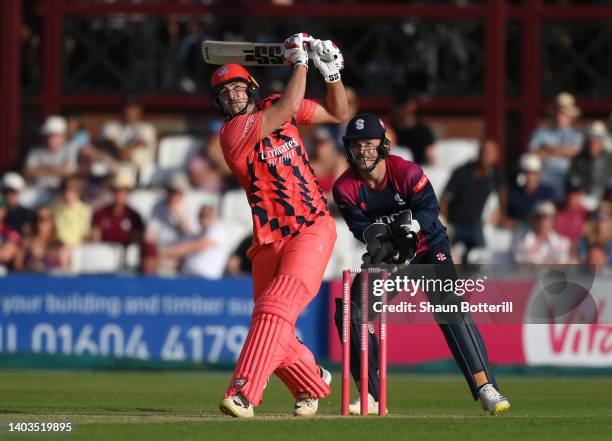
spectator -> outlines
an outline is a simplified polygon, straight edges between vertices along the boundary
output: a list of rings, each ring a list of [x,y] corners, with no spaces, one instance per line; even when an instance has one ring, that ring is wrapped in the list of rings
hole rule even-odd
[[[7,208],[3,200],[0,203],[0,267],[3,273],[12,268],[19,249],[21,237],[17,230],[12,228],[6,224]]]
[[[581,183],[579,177],[575,176],[568,180],[565,190],[565,199],[562,205],[559,209],[556,217],[555,230],[558,234],[569,239],[571,243],[573,252],[576,250],[577,243],[584,233],[587,221],[588,212],[581,204],[583,194],[581,188]]]
[[[157,146],[157,134],[154,125],[144,121],[143,108],[136,96],[130,96],[126,98],[123,108],[123,121],[120,123],[115,121],[105,124],[102,130],[102,137],[111,147],[121,160],[133,164],[140,170],[143,166],[154,162]]]
[[[52,211],[49,206],[44,205],[37,208],[35,218],[24,240],[24,244],[17,255],[15,268],[19,271],[43,273],[60,269],[68,269],[70,265],[70,249],[59,240]]]
[[[167,197],[155,205],[153,209],[150,221],[145,233],[145,240],[152,245],[158,250],[164,247],[176,244],[185,237],[193,235],[196,230],[190,221],[188,210],[185,203],[185,194],[189,189],[189,184],[185,176],[180,173],[176,173],[169,180],[166,187],[167,193]],[[175,271],[178,267],[179,260],[171,256],[165,256],[157,255],[154,257],[164,257],[157,260],[156,266],[161,270],[165,272],[170,271]],[[154,251],[150,249],[150,255]]]
[[[82,181],[77,177],[70,177],[63,181],[60,189],[60,193],[57,200],[52,207],[56,226],[58,239],[67,246],[74,247],[79,245],[90,237],[92,212],[90,207],[81,201],[82,187]]]
[[[520,171],[515,184],[509,186],[508,197],[508,215],[513,221],[524,222],[539,201],[555,201],[555,195],[553,190],[549,187],[541,183],[540,174],[542,167],[542,163],[538,156],[532,153],[525,153],[520,160]],[[507,223],[511,225],[512,221]]]
[[[224,186],[224,177],[231,173],[224,161],[219,147],[216,151],[215,146],[218,142],[219,131],[223,123],[217,119],[207,124],[207,137],[204,142],[200,151],[196,153],[190,158],[188,166],[188,174],[191,185],[196,189],[211,192],[219,192],[223,190]],[[223,168],[219,170],[219,161],[223,162]]]
[[[251,234],[244,238],[231,255],[228,260],[225,273],[230,276],[248,276],[252,274],[252,267],[250,259],[247,256],[247,252],[252,244],[253,239],[253,235]]]
[[[592,265],[596,265],[601,266],[608,265],[611,263],[608,257],[609,254],[605,248],[600,245],[594,244],[589,246],[586,260],[586,264]]]
[[[574,97],[565,91],[557,95],[556,104],[555,122],[553,126],[537,128],[531,137],[529,144],[530,150],[537,154],[543,160],[542,175],[542,182],[553,189],[558,200],[562,195],[564,180],[570,165],[570,160],[578,154],[584,138],[582,133],[573,127],[574,121],[580,114],[580,109],[576,106]]]
[[[140,215],[128,205],[130,193],[134,188],[135,184],[133,177],[123,171],[119,171],[113,180],[112,187],[114,198],[113,202],[95,212],[92,223],[92,239],[95,241],[118,243],[126,247],[132,243],[138,243],[142,240],[144,232],[144,224]]]
[[[108,190],[108,180],[116,171],[118,167],[115,161],[107,154],[90,146],[88,146],[81,149],[77,156],[77,163],[78,167],[77,174],[83,183],[83,190],[82,199],[87,204],[95,211],[111,202],[112,196]]]
[[[327,196],[331,193],[332,187],[335,180],[342,172],[346,166],[346,163],[336,148],[334,139],[329,130],[325,127],[321,126],[316,129],[313,136],[314,148],[310,158],[310,162],[320,186]]]
[[[24,174],[26,178],[34,183],[38,187],[48,189],[56,189],[60,184],[61,180],[73,174],[77,168],[73,157],[71,156],[69,148],[65,145],[66,125],[65,119],[59,116],[51,116],[46,119],[41,131],[42,134],[45,138],[45,146],[35,148],[28,153],[24,170]]]
[[[499,158],[499,149],[497,143],[493,140],[488,139],[483,141],[480,146],[478,160],[470,161],[454,170],[440,201],[441,213],[452,227],[454,244],[463,243],[466,250],[462,260],[465,261],[467,255],[472,248],[482,247],[486,246],[483,232],[482,217],[485,204],[490,194],[496,191],[500,195],[500,208],[505,205],[501,200],[505,200],[506,190],[504,180],[497,165]]]
[[[77,158],[79,152],[84,148],[90,146],[91,141],[89,133],[84,127],[81,117],[76,113],[70,113],[66,115],[67,133],[67,147],[69,150],[72,158]]]
[[[604,143],[607,136],[607,131],[604,123],[600,121],[596,121],[590,125],[587,134],[587,140],[581,153],[572,160],[568,174],[571,178],[575,176],[580,179],[582,191],[592,200],[593,206],[597,204],[604,194],[608,182],[612,177],[612,153],[606,152],[604,147]]]
[[[342,138],[346,131],[346,127],[349,121],[358,113],[360,106],[359,98],[355,90],[351,87],[345,86],[348,106],[348,116],[344,122],[340,124],[336,124],[324,125],[331,133],[335,140],[336,147],[341,154],[345,153],[344,144]]]
[[[411,150],[408,147],[397,144],[397,136],[392,126],[385,122],[385,127],[388,137],[390,141],[390,153],[393,155],[398,156],[405,160],[409,161],[414,162],[414,157]]]
[[[517,263],[542,264],[561,264],[570,263],[570,243],[568,239],[557,234],[554,230],[554,222],[556,211],[554,204],[549,201],[540,201],[535,207],[533,213],[533,226],[520,236],[513,246],[513,250],[514,258]]]
[[[199,212],[200,231],[196,234],[188,237],[177,244],[161,247],[160,254],[162,258],[167,257],[175,259],[182,259],[182,274],[195,275],[210,279],[216,279],[221,278],[229,255],[226,232],[222,224],[218,219],[213,206],[203,205]]]
[[[219,133],[223,124],[222,120],[215,119],[208,122],[207,127],[207,139],[204,146],[203,155],[205,157],[210,161],[211,166],[221,177],[223,190],[225,190],[238,187],[238,183],[231,170],[225,161],[222,152],[219,139]]]
[[[6,172],[2,179],[2,191],[7,213],[5,220],[6,224],[23,235],[30,224],[34,217],[34,213],[30,210],[19,205],[19,194],[25,187],[25,182],[22,176],[15,172]]]
[[[578,244],[578,255],[581,261],[588,261],[588,251],[594,247],[600,247],[605,250],[606,258],[608,264],[612,264],[612,221],[610,211],[603,208],[592,213],[587,226],[585,234]]]
[[[397,144],[408,147],[412,152],[414,158],[414,162],[424,165],[435,165],[435,138],[433,132],[428,126],[421,122],[418,116],[417,111],[418,104],[416,99],[412,96],[399,94],[394,111],[394,120],[392,124],[397,136]]]

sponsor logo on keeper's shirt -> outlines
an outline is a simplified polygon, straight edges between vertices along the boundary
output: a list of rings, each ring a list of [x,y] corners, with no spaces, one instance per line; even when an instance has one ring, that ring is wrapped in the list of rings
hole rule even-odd
[[[427,184],[428,180],[427,176],[424,173],[419,180],[414,186],[412,189],[413,193],[417,193],[421,191],[425,186]]]

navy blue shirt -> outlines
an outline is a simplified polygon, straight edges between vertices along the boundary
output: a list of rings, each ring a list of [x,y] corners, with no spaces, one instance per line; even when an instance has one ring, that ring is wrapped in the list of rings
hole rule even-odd
[[[526,221],[538,202],[543,201],[549,201],[556,202],[555,193],[553,189],[545,185],[540,185],[533,193],[529,194],[525,192],[524,187],[520,187],[516,185],[512,185],[509,189],[508,196],[508,215],[510,218]]]
[[[383,183],[376,189],[370,188],[353,167],[349,167],[336,181],[333,188],[333,197],[350,230],[359,241],[364,242],[363,231],[369,225],[375,222],[391,223],[398,213],[407,209],[411,210],[414,218],[419,222],[422,230],[418,233],[420,240],[420,247],[417,254],[422,252],[431,246],[443,241],[448,241],[445,228],[438,219],[440,209],[436,196],[430,182],[419,165],[390,154],[385,160],[386,164],[386,173]]]

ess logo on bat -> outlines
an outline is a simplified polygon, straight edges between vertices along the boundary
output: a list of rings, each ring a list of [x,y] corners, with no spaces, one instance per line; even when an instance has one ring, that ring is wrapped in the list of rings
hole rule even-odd
[[[255,49],[248,49],[243,51],[244,55],[244,60],[247,62],[255,62],[262,65],[277,64],[281,65],[284,64],[284,59],[281,51],[281,47],[277,46],[255,46]]]

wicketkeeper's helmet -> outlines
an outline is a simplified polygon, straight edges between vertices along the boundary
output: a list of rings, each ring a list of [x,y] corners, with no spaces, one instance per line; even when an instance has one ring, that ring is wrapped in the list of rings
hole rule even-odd
[[[346,135],[342,137],[347,161],[354,167],[361,171],[369,172],[375,168],[380,161],[389,155],[390,149],[390,140],[387,134],[384,124],[379,118],[371,114],[363,113],[357,115],[350,120],[346,129]],[[350,146],[351,141],[362,139],[380,139],[381,143],[377,150],[378,156],[375,162],[365,170],[358,167],[354,156]]]

